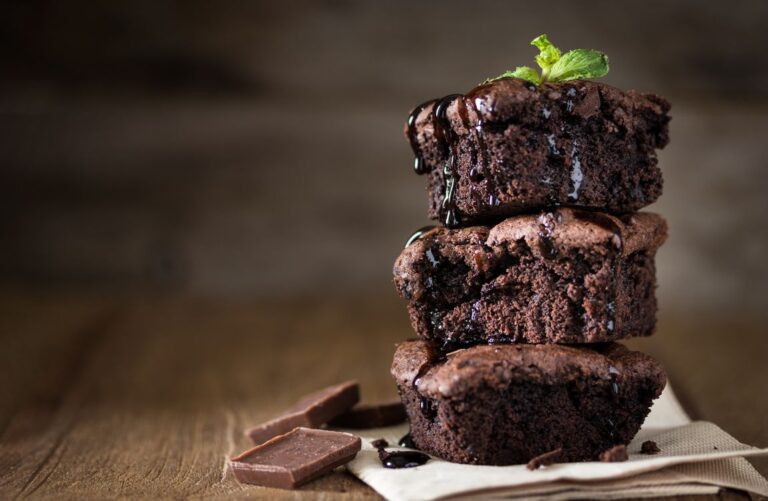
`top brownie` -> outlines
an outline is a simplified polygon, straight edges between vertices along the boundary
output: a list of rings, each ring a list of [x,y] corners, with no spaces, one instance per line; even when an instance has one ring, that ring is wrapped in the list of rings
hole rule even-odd
[[[540,208],[562,205],[592,208],[614,213],[635,211],[655,201],[662,192],[662,176],[657,164],[656,151],[668,143],[669,103],[659,96],[632,91],[624,91],[604,84],[588,81],[574,81],[533,85],[520,79],[508,78],[479,86],[465,95],[451,95],[422,104],[414,109],[404,129],[416,156],[415,171],[428,177],[429,216],[449,226],[476,224]]]

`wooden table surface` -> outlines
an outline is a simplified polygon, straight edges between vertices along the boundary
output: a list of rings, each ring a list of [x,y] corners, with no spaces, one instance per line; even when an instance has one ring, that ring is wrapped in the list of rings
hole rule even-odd
[[[242,433],[243,428],[268,418],[303,394],[327,384],[353,378],[359,380],[365,401],[392,398],[396,392],[388,373],[394,342],[410,336],[403,304],[391,293],[381,291],[340,297],[303,296],[280,299],[211,298],[44,294],[3,292],[0,298],[0,498],[30,497],[83,498],[145,497],[229,497],[373,499],[377,494],[348,474],[334,473],[293,492],[239,485],[225,467],[225,458],[250,446]],[[768,401],[766,397],[768,340],[761,322],[745,319],[711,317],[662,318],[657,336],[630,343],[660,358],[692,416],[713,421],[744,442],[768,447]],[[763,475],[768,474],[768,461],[758,458],[752,461]],[[728,490],[719,497],[740,498],[744,495]]]

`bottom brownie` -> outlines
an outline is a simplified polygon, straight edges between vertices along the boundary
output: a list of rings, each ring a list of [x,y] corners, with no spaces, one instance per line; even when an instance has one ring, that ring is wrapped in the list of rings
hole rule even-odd
[[[482,345],[453,352],[440,360],[424,341],[409,341],[398,345],[391,370],[409,417],[413,441],[421,450],[450,461],[462,463],[500,465],[525,463],[539,455],[562,448],[557,462],[596,460],[601,453],[615,445],[629,443],[639,429],[649,411],[652,401],[659,396],[665,385],[666,377],[660,365],[646,354],[631,351],[616,342],[578,347],[559,345]]]

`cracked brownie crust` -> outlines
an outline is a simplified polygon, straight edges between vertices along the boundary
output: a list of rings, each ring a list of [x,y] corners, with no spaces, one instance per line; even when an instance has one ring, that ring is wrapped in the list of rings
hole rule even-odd
[[[667,227],[663,218],[653,213],[638,213],[617,217],[597,212],[562,208],[547,212],[510,217],[493,227],[479,226],[456,229],[438,227],[426,232],[403,250],[393,266],[394,282],[399,295],[407,300],[411,322],[418,336],[434,343],[442,352],[477,344],[512,343],[589,343],[611,341],[632,336],[648,336],[654,331],[656,311],[654,255],[666,236]]]
[[[558,462],[596,460],[602,452],[618,444],[627,444],[637,432],[648,413],[652,401],[659,396],[667,381],[663,369],[651,357],[614,343],[577,347],[557,345],[483,345],[457,351],[442,358],[423,341],[410,341],[398,345],[391,370],[410,420],[412,438],[419,449],[447,460],[463,463],[500,465],[525,463],[538,455],[562,448]]]
[[[604,84],[587,81],[575,81],[534,86],[522,80],[510,78],[479,86],[465,95],[453,95],[417,106],[404,129],[416,156],[416,170],[428,178],[429,216],[451,226],[474,224],[512,215],[539,207],[560,205],[596,208],[614,213],[635,211],[655,201],[662,192],[662,176],[657,164],[656,151],[668,143],[669,103],[659,96],[632,91],[624,91]]]

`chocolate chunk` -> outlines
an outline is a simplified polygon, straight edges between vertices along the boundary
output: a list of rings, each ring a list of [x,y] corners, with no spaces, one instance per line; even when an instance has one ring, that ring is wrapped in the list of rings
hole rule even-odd
[[[662,451],[654,441],[648,440],[642,443],[640,452],[643,454],[648,454],[650,455],[657,454]]]
[[[401,437],[398,443],[399,446],[413,449],[417,449],[418,448],[414,442],[410,432],[409,432],[402,437]]]
[[[276,488],[293,489],[332,470],[352,460],[361,448],[361,439],[352,434],[299,427],[285,434],[278,436],[231,459],[230,466],[238,482]]]
[[[526,466],[528,470],[535,470],[543,466],[548,466],[555,463],[559,458],[562,455],[563,449],[559,448],[554,450],[540,455],[533,458],[528,462]]]
[[[405,408],[399,400],[385,403],[366,405],[359,405],[354,407],[345,413],[329,422],[329,426],[342,428],[359,429],[373,428],[390,426],[404,422],[407,418]]]
[[[628,460],[628,457],[626,445],[622,444],[619,444],[601,453],[599,457],[600,461],[605,462],[622,462]]]
[[[372,441],[371,444],[374,448],[379,449],[388,447],[389,445],[388,441],[385,439],[381,438]]]
[[[287,410],[280,416],[246,431],[247,435],[257,444],[265,442],[275,436],[286,433],[297,427],[315,428],[327,423],[334,418],[344,413],[359,401],[359,385],[354,381],[349,381],[335,386],[331,386],[305,396]]]

